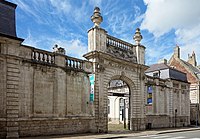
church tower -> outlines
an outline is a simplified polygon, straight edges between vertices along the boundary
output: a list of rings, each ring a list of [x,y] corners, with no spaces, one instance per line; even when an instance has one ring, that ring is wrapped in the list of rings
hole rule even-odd
[[[193,51],[192,55],[190,56],[188,53],[188,63],[189,63],[196,67],[197,65],[195,52]]]

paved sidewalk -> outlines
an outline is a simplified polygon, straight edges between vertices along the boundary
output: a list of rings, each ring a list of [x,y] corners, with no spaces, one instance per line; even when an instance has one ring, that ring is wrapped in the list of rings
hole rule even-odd
[[[94,134],[90,133],[86,134],[80,134],[66,135],[52,136],[48,136],[32,137],[22,138],[25,139],[104,139],[121,138],[139,136],[146,135],[150,135],[161,134],[177,132],[191,131],[196,130],[200,130],[200,127],[189,127],[185,128],[173,128],[155,129],[143,131],[116,131],[105,134]]]

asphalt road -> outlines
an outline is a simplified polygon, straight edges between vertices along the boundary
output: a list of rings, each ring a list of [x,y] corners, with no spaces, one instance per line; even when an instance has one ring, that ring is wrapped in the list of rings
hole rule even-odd
[[[200,139],[200,131],[198,130],[194,131],[186,131],[182,132],[168,133],[164,134],[150,135],[140,136],[136,137],[132,137],[122,138],[125,139]]]

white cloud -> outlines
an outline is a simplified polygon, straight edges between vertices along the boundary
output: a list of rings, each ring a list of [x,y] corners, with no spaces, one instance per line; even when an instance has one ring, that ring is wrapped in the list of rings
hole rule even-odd
[[[175,39],[177,44],[180,45],[183,59],[187,60],[188,53],[192,53],[192,50],[196,52],[197,56],[199,55],[200,57],[199,45],[200,47],[200,7],[199,9],[200,1],[198,0],[144,0],[144,2],[147,6],[147,9],[144,15],[144,19],[141,24],[141,29],[145,29],[152,33],[155,37],[155,39],[159,39],[162,35],[166,36],[166,33],[169,33],[170,31],[174,31],[175,35]],[[166,42],[168,40],[167,36],[166,38]],[[171,50],[172,48],[174,46],[171,46]],[[156,55],[159,56],[159,54]]]
[[[102,0],[89,0],[89,2],[93,7],[97,7],[95,6],[100,7],[101,6]]]
[[[157,63],[160,59],[169,59],[171,55],[171,53],[168,53],[170,52],[165,50],[169,50],[171,46],[167,46],[163,45],[165,46],[153,47],[149,48],[151,49],[146,49],[146,64],[149,65]]]
[[[141,11],[139,7],[135,5],[133,7],[131,10],[118,10],[125,8],[123,4],[117,3],[120,5],[116,5],[117,7],[118,8],[114,7],[111,6],[110,9],[108,9],[107,8],[108,12],[106,10],[105,15],[106,15],[110,18],[107,19],[108,25],[108,30],[109,28],[112,32],[114,34],[118,36],[122,36],[123,38],[124,34],[131,36],[129,35],[134,35],[132,34],[126,34],[131,32],[134,33],[134,29],[137,27],[134,28],[135,25],[140,22],[143,18],[143,14],[141,14]],[[121,8],[118,7],[122,6],[121,7]]]
[[[141,12],[140,7],[139,7],[136,5],[134,5],[134,10],[135,12],[134,17],[136,17],[136,18],[141,15]]]
[[[176,29],[183,28],[191,26],[197,26],[200,21],[200,7],[199,9],[200,1],[198,0],[150,0],[144,0],[147,5],[147,11],[146,9],[145,17],[141,25],[141,29],[146,29],[153,33],[156,37],[158,37],[171,30],[172,29]]]
[[[39,41],[35,39],[34,38],[31,34],[30,30],[28,30],[28,32],[27,36],[24,41],[23,44],[34,47],[37,46]]]
[[[71,56],[75,56],[75,57],[83,59],[83,57],[82,56],[87,53],[87,46],[79,40],[77,39],[68,41],[64,40],[55,40],[54,44],[58,44],[58,46],[65,48],[66,52],[67,55]]]
[[[78,39],[73,39],[67,40],[60,38],[53,38],[49,36],[32,36],[30,31],[28,29],[27,37],[26,37],[24,42],[22,43],[25,45],[31,46],[37,48],[46,50],[51,52],[54,50],[52,49],[56,43],[59,47],[63,47],[66,51],[66,54],[70,56],[82,59],[84,58],[82,56],[87,53],[87,45],[80,40]]]
[[[72,12],[72,7],[70,3],[68,2],[70,1],[62,0],[50,0],[51,4],[55,7],[58,12],[64,12],[65,14],[68,13],[66,14],[70,13],[71,10]]]

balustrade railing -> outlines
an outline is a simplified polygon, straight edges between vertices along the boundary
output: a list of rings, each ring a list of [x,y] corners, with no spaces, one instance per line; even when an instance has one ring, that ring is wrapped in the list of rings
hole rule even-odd
[[[121,40],[117,38],[113,37],[109,35],[107,35],[107,37],[106,42],[107,46],[112,46],[122,49],[126,51],[134,51],[132,50],[133,48],[135,46],[127,42]]]
[[[31,57],[33,61],[43,63],[51,64],[55,64],[55,55],[53,53],[46,51],[37,49],[33,49],[32,52],[32,56]]]
[[[84,61],[80,59],[75,58],[67,56],[66,59],[66,64],[67,68],[75,69],[79,70],[83,70],[83,63]]]

